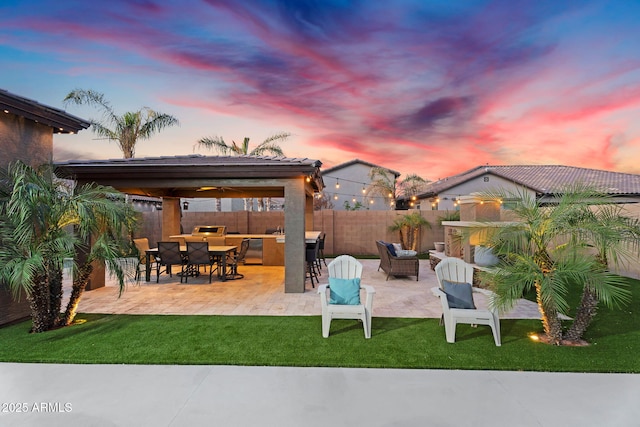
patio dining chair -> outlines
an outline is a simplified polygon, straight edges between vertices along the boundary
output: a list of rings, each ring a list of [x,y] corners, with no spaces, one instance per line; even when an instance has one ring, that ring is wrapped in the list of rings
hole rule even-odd
[[[135,281],[139,281],[142,273],[146,271],[146,253],[150,248],[149,242],[148,238],[138,238],[133,240],[134,244],[138,252],[139,258],[138,267],[137,265]],[[158,260],[155,256],[150,256],[150,269],[156,268]]]
[[[186,267],[183,273],[185,283],[188,283],[188,276],[196,277],[200,275],[199,267],[205,266],[205,273],[206,271],[206,266],[209,266],[209,283],[212,283],[212,275],[214,270],[213,266],[216,260],[209,254],[209,246],[208,242],[187,242],[186,245],[187,249],[186,260]]]
[[[157,279],[157,283],[159,283],[159,279],[161,272],[161,267],[165,265],[165,272],[172,278],[172,265],[181,265],[180,279],[181,283],[184,276],[185,259],[181,253],[179,242],[158,242],[158,255],[159,261],[156,268]]]
[[[477,309],[473,297],[473,293],[480,293],[490,298],[494,295],[491,291],[472,286],[473,280],[473,266],[458,258],[449,257],[443,260],[434,267],[439,286],[432,288],[432,293],[440,299],[443,311],[441,319],[441,325],[444,321],[446,341],[450,343],[455,343],[456,327],[458,323],[469,324],[474,327],[478,325],[487,325],[491,327],[496,346],[501,346],[499,313],[494,308],[482,309]]]
[[[318,292],[321,298],[322,316],[322,334],[324,338],[328,338],[332,319],[358,319],[362,322],[366,339],[371,338],[371,325],[373,297],[376,291],[372,286],[361,284],[362,264],[349,255],[341,255],[328,264],[329,278],[329,284],[319,285]],[[360,293],[361,289],[366,291],[365,303],[361,304]]]
[[[249,248],[250,240],[249,238],[244,238],[241,242],[239,251],[235,254],[228,255],[226,259],[226,265],[227,271],[223,273],[225,274],[227,280],[232,280],[244,278],[243,274],[238,273],[238,265],[244,262],[247,252]]]

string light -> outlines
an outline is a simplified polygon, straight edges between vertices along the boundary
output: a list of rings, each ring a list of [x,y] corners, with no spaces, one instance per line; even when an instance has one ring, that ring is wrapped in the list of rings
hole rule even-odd
[[[376,204],[376,199],[380,199],[383,201],[389,197],[389,206],[395,206],[395,196],[393,191],[389,191],[387,196],[385,191],[378,195],[375,195],[371,187],[371,183],[364,182],[360,181],[350,180],[346,178],[340,178],[328,175],[323,175],[323,179],[335,179],[335,190],[341,189],[345,190],[344,185],[341,184],[341,180],[361,186],[360,194],[346,193],[335,191],[327,191],[329,197],[338,200],[343,198],[347,200],[351,200],[354,204],[361,198],[361,203],[367,203],[372,206]],[[346,191],[356,191],[353,184],[353,186],[347,186]]]

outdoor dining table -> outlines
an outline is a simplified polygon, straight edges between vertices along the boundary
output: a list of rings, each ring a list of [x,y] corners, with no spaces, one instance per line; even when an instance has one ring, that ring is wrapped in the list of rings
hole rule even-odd
[[[237,252],[238,246],[229,246],[209,245],[209,254],[218,258],[219,260],[218,276],[222,281],[226,281],[226,274],[222,274],[226,271],[226,264],[227,256],[233,252],[234,256]],[[148,283],[151,277],[151,256],[155,256],[159,253],[157,248],[146,250],[146,259],[145,278]],[[183,255],[187,255],[187,250],[186,246],[180,246],[180,250]]]

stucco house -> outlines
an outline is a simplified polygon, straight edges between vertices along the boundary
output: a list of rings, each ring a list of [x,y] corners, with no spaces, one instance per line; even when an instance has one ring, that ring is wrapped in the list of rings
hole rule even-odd
[[[53,135],[59,133],[72,134],[89,127],[90,123],[83,119],[68,114],[62,110],[41,104],[33,100],[16,95],[0,88],[0,167],[5,168],[13,161],[20,160],[27,164],[35,166],[52,161]],[[15,302],[3,284],[0,284],[0,325],[29,316],[29,304],[23,294],[19,302]]]
[[[425,210],[458,210],[460,198],[475,193],[484,193],[500,189],[505,192],[516,194],[524,192],[542,201],[552,202],[554,197],[566,186],[575,183],[593,184],[615,198],[618,203],[640,203],[640,175],[560,165],[485,165],[473,168],[456,175],[427,184],[425,191],[416,196],[413,207]],[[412,201],[407,199],[401,199],[398,204],[400,208],[407,208]],[[508,207],[508,200],[505,200],[505,207]]]
[[[373,194],[368,190],[372,182],[370,175],[371,170],[378,168],[384,170],[387,175],[394,183],[400,175],[399,172],[358,159],[355,159],[324,170],[323,171],[323,179],[326,186],[324,192],[334,205],[333,210],[345,210],[349,207],[353,208],[358,202],[362,207],[362,209],[377,210],[389,210],[393,199],[388,197],[387,195]]]

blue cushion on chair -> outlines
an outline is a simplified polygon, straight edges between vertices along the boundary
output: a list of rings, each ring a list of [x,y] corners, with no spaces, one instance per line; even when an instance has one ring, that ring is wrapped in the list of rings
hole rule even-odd
[[[392,243],[385,243],[389,251],[393,256],[397,256],[397,254],[395,248]]]
[[[330,304],[347,305],[360,305],[360,278],[345,279],[329,277],[330,300]]]
[[[456,282],[446,280],[442,280],[443,289],[447,296],[447,300],[450,308],[471,309],[476,309],[473,299],[472,285],[468,283]]]

